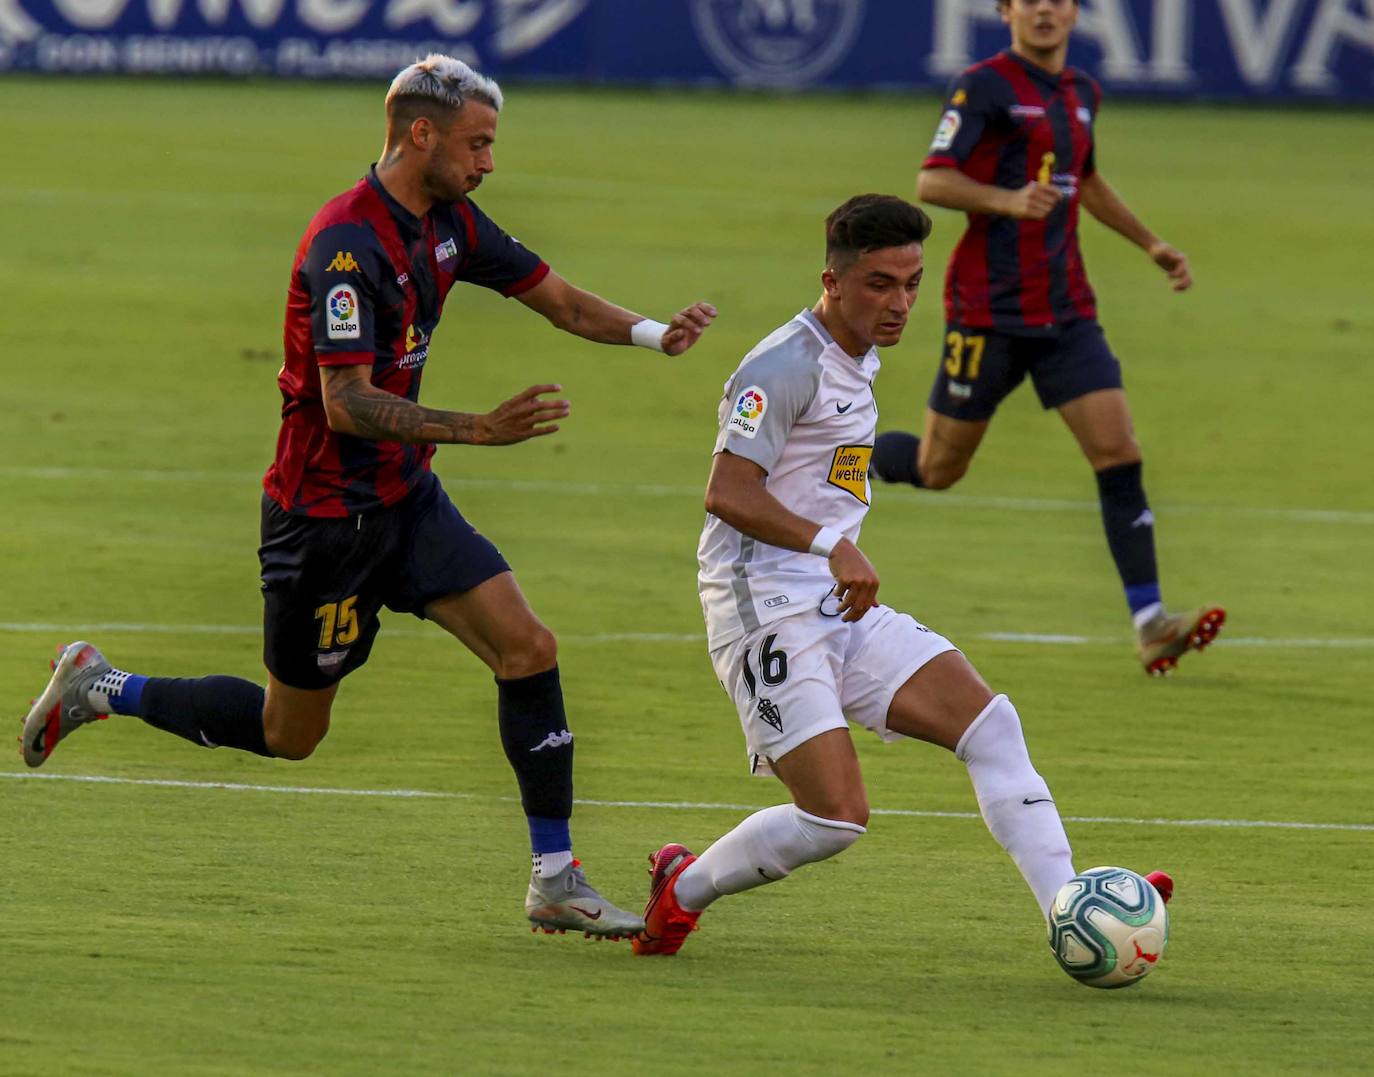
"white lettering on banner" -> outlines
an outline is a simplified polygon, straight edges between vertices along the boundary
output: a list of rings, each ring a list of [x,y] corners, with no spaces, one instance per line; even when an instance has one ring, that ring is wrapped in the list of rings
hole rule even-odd
[[[591,0],[500,0],[498,10],[499,23],[494,42],[497,53],[504,57],[519,56],[531,51],[553,38],[589,6]]]
[[[0,0],[0,40],[15,42],[24,42],[32,40],[38,36],[41,28],[19,5],[17,0]]]
[[[429,19],[438,31],[447,35],[459,37],[469,34],[482,18],[483,8],[482,0],[390,0],[385,10],[384,21],[388,27],[398,27],[423,19]]]
[[[1149,62],[1149,80],[1158,84],[1186,84],[1194,81],[1194,73],[1187,59],[1192,9],[1192,0],[1155,0],[1153,9],[1152,36],[1153,47]]]
[[[1298,88],[1314,90],[1332,90],[1338,85],[1330,71],[1332,55],[1340,39],[1351,41],[1374,53],[1374,0],[1323,0],[1297,62],[1291,71],[1291,82]],[[1358,3],[1364,12],[1362,17],[1349,9],[1350,3]]]
[[[1302,0],[1272,0],[1263,16],[1254,11],[1254,0],[1218,0],[1229,42],[1242,78],[1253,87],[1269,85],[1276,76],[1281,58],[1291,37],[1296,16],[1301,12]]]
[[[84,29],[102,29],[113,25],[123,12],[128,0],[54,0],[54,7],[70,25]]]
[[[280,18],[285,0],[238,0],[238,4],[243,10],[246,19],[250,25],[260,28],[272,27]],[[162,29],[171,28],[177,21],[183,0],[149,0],[149,11],[155,25]],[[197,0],[197,7],[201,15],[210,26],[221,26],[227,19],[235,0]]]
[[[1143,77],[1139,48],[1131,19],[1124,0],[1097,0],[1090,6],[1082,6],[1074,33],[1075,37],[1093,39],[1100,45],[1103,55],[1101,73],[1105,80],[1138,81]]]
[[[951,75],[957,74],[973,63],[975,59],[972,54],[974,25],[980,23],[1001,25],[1001,18],[994,6],[984,0],[937,0],[931,54],[927,61],[927,68],[932,74]]]
[[[336,33],[353,28],[364,18],[370,5],[370,0],[299,0],[297,12],[301,23],[320,33]]]

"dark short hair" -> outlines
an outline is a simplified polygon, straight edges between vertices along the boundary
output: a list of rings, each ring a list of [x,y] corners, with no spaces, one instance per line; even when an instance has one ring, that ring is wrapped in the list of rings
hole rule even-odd
[[[872,251],[924,242],[932,230],[932,221],[921,209],[896,196],[870,193],[852,197],[835,210],[826,219],[826,260],[831,269],[844,269],[864,254]]]

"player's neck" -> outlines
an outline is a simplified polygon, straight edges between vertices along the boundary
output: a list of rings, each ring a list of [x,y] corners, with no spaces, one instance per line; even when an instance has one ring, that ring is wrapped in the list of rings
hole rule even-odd
[[[866,354],[872,346],[871,342],[863,342],[847,328],[838,313],[829,308],[827,297],[823,296],[812,309],[812,313],[831,336],[839,347],[852,357],[859,358]]]
[[[374,169],[378,180],[393,199],[416,217],[424,217],[434,205],[433,200],[425,191],[420,178],[401,161],[390,162],[385,153]]]
[[[1061,75],[1067,64],[1068,38],[1062,44],[1052,49],[1047,50],[1037,48],[1024,42],[1014,40],[1011,47],[1013,53],[1054,76]]]

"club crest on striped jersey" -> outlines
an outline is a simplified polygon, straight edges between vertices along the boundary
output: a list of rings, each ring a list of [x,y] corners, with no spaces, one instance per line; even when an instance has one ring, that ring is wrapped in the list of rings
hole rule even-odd
[[[865,505],[869,504],[868,470],[873,449],[872,445],[842,445],[835,449],[831,467],[827,482],[850,494]]]
[[[759,430],[761,421],[767,409],[767,395],[761,387],[754,385],[746,388],[737,395],[730,417],[727,422],[727,428],[736,431],[746,438],[755,439]]]

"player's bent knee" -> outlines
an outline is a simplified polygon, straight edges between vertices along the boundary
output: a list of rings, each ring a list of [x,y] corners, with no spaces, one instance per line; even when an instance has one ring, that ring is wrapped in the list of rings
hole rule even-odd
[[[264,741],[274,757],[295,761],[308,758],[327,734],[330,724],[330,717],[327,711],[323,714],[273,710],[269,709],[264,715]]]
[[[947,489],[955,484],[968,472],[968,461],[948,462],[925,462],[919,466],[923,487],[927,489],[936,490]]]
[[[507,646],[497,657],[497,676],[502,679],[517,679],[534,675],[552,669],[557,663],[557,640],[553,633],[540,623],[536,622],[536,626],[520,638],[518,643]]]
[[[322,728],[314,729],[265,730],[265,739],[267,746],[275,757],[292,761],[304,760],[310,756],[327,734],[328,726],[327,720]]]
[[[796,812],[797,827],[804,837],[808,850],[807,861],[814,862],[830,858],[847,849],[866,833],[866,824],[868,817],[868,809],[866,803],[862,808],[862,822],[841,818],[832,818],[815,815],[798,808]]]

